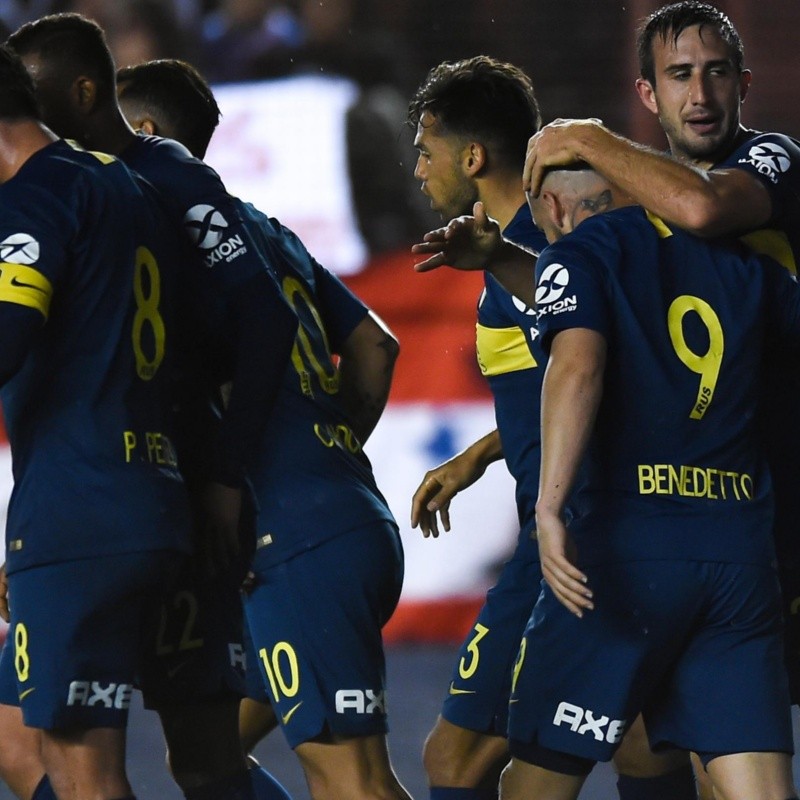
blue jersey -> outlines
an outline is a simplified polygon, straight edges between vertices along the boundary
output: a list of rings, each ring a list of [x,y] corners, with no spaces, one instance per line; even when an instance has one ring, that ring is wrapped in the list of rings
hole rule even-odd
[[[800,330],[800,293],[794,280],[773,260],[756,256],[740,243],[714,244],[673,229],[636,206],[587,219],[573,233],[543,251],[537,266],[537,299],[540,327],[545,347],[558,329],[590,328],[606,337],[608,351],[603,393],[594,438],[588,457],[587,512],[572,524],[581,562],[640,559],[694,559],[727,562],[769,563],[774,556],[770,534],[772,521],[771,482],[759,449],[755,422],[763,348],[784,337],[797,343]]]
[[[369,310],[336,278],[311,257],[298,237],[274,219],[269,218],[247,203],[241,209],[253,232],[259,231],[256,245],[279,280],[284,295],[298,316],[300,326],[283,383],[250,474],[258,503],[256,567],[266,568],[342,533],[378,520],[395,521],[376,485],[369,462],[347,419],[339,395],[339,374],[333,356]]]
[[[119,155],[126,165],[147,180],[157,191],[173,224],[182,228],[193,252],[185,267],[186,306],[196,308],[191,324],[202,340],[197,347],[203,350],[207,368],[215,373],[214,378],[219,384],[231,378],[229,342],[226,332],[226,295],[249,278],[263,272],[265,268],[238,211],[238,201],[228,194],[217,173],[203,162],[195,158],[179,142],[152,136],[137,136],[136,140]]]
[[[520,525],[520,542],[530,541],[530,534],[535,528],[535,504],[538,494],[540,451],[540,422],[539,403],[546,356],[539,341],[535,312],[511,294],[490,273],[485,273],[485,287],[478,304],[478,318],[476,326],[476,345],[478,361],[482,374],[487,378],[493,395],[496,421],[506,464],[516,483],[516,502]],[[503,232],[504,238],[538,252],[548,244],[543,235],[533,222],[527,205],[523,205]]]
[[[194,473],[232,485],[240,485],[271,408],[283,364],[280,358],[284,319],[292,316],[240,212],[241,202],[229,195],[216,172],[176,141],[141,135],[119,156],[158,191],[171,222],[184,230],[191,251],[185,267],[183,305],[187,326],[192,330],[190,350],[186,355],[187,363],[182,420],[182,462]],[[220,421],[208,416],[199,397],[215,399],[219,385],[233,382],[232,400]],[[270,328],[271,322],[277,322],[281,330]]]
[[[797,490],[800,480],[800,423],[796,412],[797,399],[800,395],[800,359],[795,349],[777,346],[766,354],[761,413],[762,429],[775,492],[775,531],[778,556],[782,566],[795,569],[800,567],[800,494]],[[772,216],[762,229],[745,234],[742,239],[757,252],[769,254],[796,276],[800,262],[800,142],[782,134],[749,131],[743,142],[716,167],[742,169],[754,175],[768,191],[772,205]]]
[[[7,310],[22,306],[41,314],[44,324],[31,339],[23,365],[0,392],[12,454],[14,486],[9,508],[6,541],[8,573],[49,562],[156,549],[188,549],[188,510],[172,443],[169,399],[171,324],[168,316],[172,247],[159,229],[153,207],[124,165],[110,157],[76,150],[61,140],[35,153],[12,179],[0,186],[0,300]],[[14,329],[5,329],[0,346],[12,343]]]

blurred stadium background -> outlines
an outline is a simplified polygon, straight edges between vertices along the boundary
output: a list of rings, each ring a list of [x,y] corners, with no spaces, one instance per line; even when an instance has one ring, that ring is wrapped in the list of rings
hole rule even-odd
[[[297,232],[320,262],[339,273],[387,322],[400,338],[402,349],[389,406],[367,448],[381,486],[401,526],[406,554],[406,583],[399,610],[386,629],[394,720],[391,748],[402,778],[417,797],[425,794],[419,754],[423,739],[436,715],[454,651],[516,537],[512,481],[501,464],[493,466],[482,481],[454,502],[452,533],[429,541],[408,527],[410,498],[424,473],[494,427],[491,401],[474,356],[474,310],[482,278],[442,271],[416,276],[409,245],[437,223],[413,179],[412,133],[404,124],[407,101],[430,67],[442,61],[484,53],[522,65],[533,78],[545,122],[558,117],[597,117],[625,135],[660,148],[664,143],[656,120],[643,109],[632,87],[637,70],[634,40],[638,21],[661,4],[652,0],[359,0],[0,0],[0,37],[31,18],[55,11],[80,11],[103,25],[119,67],[158,57],[182,57],[197,65],[213,84],[224,116],[206,160],[221,173],[230,191],[275,216]],[[755,76],[744,110],[745,125],[800,135],[800,86],[796,78],[800,23],[800,4],[795,0],[721,0],[716,4],[731,16],[745,42],[745,62]],[[140,797],[180,797],[161,769],[161,741],[150,714],[137,712],[133,716],[131,770]],[[307,796],[297,766],[278,735],[263,750],[264,759],[299,797]],[[615,796],[608,768],[591,777],[585,796],[599,800]],[[10,455],[0,438],[0,501],[10,493]],[[0,800],[12,796],[0,785]]]

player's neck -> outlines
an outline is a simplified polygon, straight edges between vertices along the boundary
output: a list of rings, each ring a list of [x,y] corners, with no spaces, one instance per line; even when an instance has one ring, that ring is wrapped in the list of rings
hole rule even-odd
[[[483,204],[488,215],[497,221],[502,231],[509,224],[526,200],[522,187],[521,172],[517,174],[503,173],[493,178],[482,181],[479,187],[479,198]]]
[[[118,155],[135,140],[136,134],[127,122],[116,104],[102,113],[86,127],[81,143],[86,149],[102,151],[114,155]]]
[[[23,120],[5,121],[0,122],[0,183],[4,183],[14,177],[27,160],[37,152],[58,139],[51,131],[36,120],[30,119]]]

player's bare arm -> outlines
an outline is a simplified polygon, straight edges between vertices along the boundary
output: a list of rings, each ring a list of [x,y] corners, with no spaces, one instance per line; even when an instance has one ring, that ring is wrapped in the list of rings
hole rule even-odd
[[[499,432],[496,429],[475,442],[463,451],[442,464],[427,472],[412,498],[411,521],[412,528],[419,527],[424,537],[439,537],[437,514],[440,518],[444,531],[449,532],[451,528],[449,512],[450,503],[457,493],[476,482],[484,473],[489,464],[502,459],[503,455]]]
[[[370,312],[350,334],[342,347],[340,366],[340,395],[355,434],[363,445],[372,433],[384,410],[389,395],[395,362],[399,353],[399,344],[387,326],[374,312]]]
[[[538,196],[546,168],[582,161],[588,163],[640,204],[661,218],[700,236],[711,237],[746,231],[764,224],[771,214],[771,202],[767,191],[757,179],[742,170],[736,169],[707,170],[676,159],[634,142],[611,131],[596,120],[556,120],[530,138],[522,183],[534,196]]]
[[[558,599],[573,613],[580,617],[584,611],[593,609],[592,594],[586,584],[587,577],[575,565],[571,542],[562,518],[563,510],[575,482],[579,467],[591,435],[601,398],[606,357],[606,340],[599,332],[583,328],[575,328],[558,332],[553,340],[542,392],[542,454],[540,490],[536,508],[537,533],[544,577]]]

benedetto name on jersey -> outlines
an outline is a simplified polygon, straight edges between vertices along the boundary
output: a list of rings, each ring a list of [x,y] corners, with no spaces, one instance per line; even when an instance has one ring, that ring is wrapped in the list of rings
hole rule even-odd
[[[639,493],[643,495],[674,495],[712,500],[732,500],[743,501],[752,500],[754,496],[754,482],[751,475],[717,468],[686,465],[658,464],[639,464],[638,469],[638,477]]]

